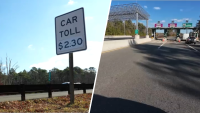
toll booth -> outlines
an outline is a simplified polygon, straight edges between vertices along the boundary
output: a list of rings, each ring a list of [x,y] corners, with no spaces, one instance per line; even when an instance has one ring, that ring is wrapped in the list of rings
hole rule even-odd
[[[166,39],[167,35],[167,29],[164,29],[164,36]]]
[[[152,29],[152,38],[155,38],[156,34],[156,29]]]
[[[180,29],[176,29],[176,38],[178,38],[179,37],[180,39]]]

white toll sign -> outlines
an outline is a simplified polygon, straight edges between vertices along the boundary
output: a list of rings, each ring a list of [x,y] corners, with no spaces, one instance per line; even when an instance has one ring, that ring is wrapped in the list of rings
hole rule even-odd
[[[87,48],[85,26],[84,9],[82,8],[78,8],[80,9],[75,10],[59,16],[55,17],[55,23],[56,47],[56,54],[58,55],[67,53],[71,53],[77,51],[86,50]]]

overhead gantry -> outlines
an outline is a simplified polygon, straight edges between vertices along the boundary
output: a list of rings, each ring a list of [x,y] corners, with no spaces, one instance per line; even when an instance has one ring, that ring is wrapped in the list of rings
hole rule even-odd
[[[119,20],[124,21],[124,35],[125,33],[125,20],[136,20],[136,24],[135,37],[136,39],[141,37],[139,35],[138,24],[138,20],[146,20],[146,38],[149,38],[148,31],[148,21],[150,16],[139,4],[135,3],[133,3],[129,4],[117,5],[111,6],[109,16],[108,21]]]

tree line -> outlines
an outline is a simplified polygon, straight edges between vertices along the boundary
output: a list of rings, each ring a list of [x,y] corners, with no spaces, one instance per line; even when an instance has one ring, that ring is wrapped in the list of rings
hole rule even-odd
[[[15,63],[16,64],[12,65],[12,61],[10,58],[8,61],[6,56],[6,64],[4,67],[2,61],[0,61],[0,85],[9,85],[28,84],[45,84],[49,83],[56,84],[60,84],[64,82],[69,82],[70,77],[69,72],[69,67],[67,67],[63,70],[61,70],[57,68],[53,68],[51,71],[51,77],[49,82],[49,73],[47,70],[39,68],[33,67],[28,71],[24,70],[18,73],[17,74],[16,70],[19,66]],[[81,68],[76,66],[76,67],[73,68],[74,74],[74,82],[77,82],[89,84],[93,84],[95,79],[96,71],[97,70],[93,67],[82,69]]]
[[[104,34],[109,35],[124,35],[124,25],[123,21],[119,20],[116,20],[112,21],[108,21],[106,31],[106,33]],[[125,23],[125,35],[130,35],[134,36],[135,34],[135,32],[136,26],[134,22],[133,24],[131,20],[126,20]],[[138,23],[138,28],[140,37],[141,36],[146,36],[146,25],[145,27],[142,23]],[[148,35],[151,36],[152,32],[151,28],[148,28]]]

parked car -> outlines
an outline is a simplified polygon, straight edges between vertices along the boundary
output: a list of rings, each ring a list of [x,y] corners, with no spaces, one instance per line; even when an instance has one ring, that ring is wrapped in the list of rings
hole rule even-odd
[[[70,84],[70,82],[63,82],[65,83],[61,83],[64,84]],[[79,82],[75,82],[77,83],[73,83],[76,84],[82,84]]]
[[[65,83],[61,83],[64,84],[70,84],[70,82],[63,82]],[[82,84],[79,82],[75,82],[77,83],[73,83],[76,84]],[[64,91],[66,90],[62,88],[59,90]],[[79,91],[79,88],[75,88],[73,89],[78,89]]]
[[[187,44],[192,44],[190,43],[196,44],[196,40],[197,41],[195,37],[188,37],[185,42]]]
[[[63,82],[65,83],[61,83],[64,84],[70,84],[70,82]]]

